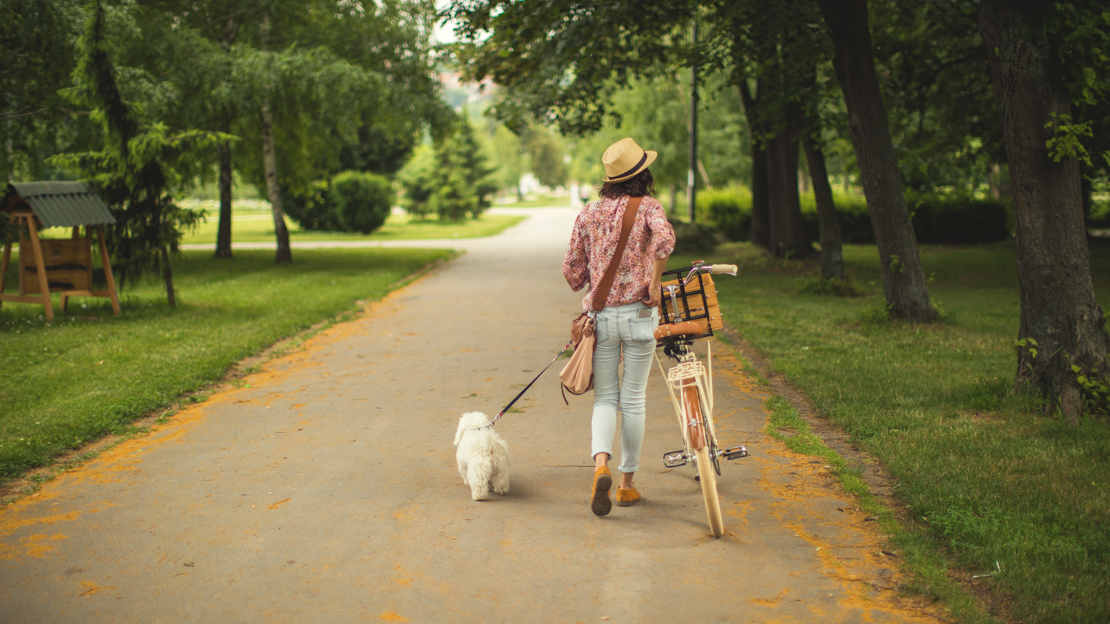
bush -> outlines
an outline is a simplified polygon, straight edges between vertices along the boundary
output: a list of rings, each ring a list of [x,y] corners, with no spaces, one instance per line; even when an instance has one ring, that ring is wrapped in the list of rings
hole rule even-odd
[[[394,198],[394,192],[391,182],[383,176],[377,174],[348,171],[337,174],[332,180],[328,196],[343,227],[341,231],[355,231],[368,234],[382,226],[389,215]]]
[[[675,246],[672,253],[685,255],[689,254],[696,255],[701,254],[710,255],[722,241],[723,236],[712,226],[708,225],[677,222],[673,224],[675,236]]]
[[[353,232],[368,234],[382,226],[389,215],[394,197],[393,184],[386,178],[378,174],[348,171],[337,174],[330,182],[318,181],[313,184],[308,192],[299,196],[282,196],[286,213],[305,230]]]
[[[1011,209],[1007,200],[983,199],[955,196],[919,195],[907,194],[907,203],[918,242],[927,243],[970,244],[1001,241],[1009,237],[1012,230]],[[731,241],[750,241],[751,215],[751,195],[747,189],[740,187],[706,190],[698,196],[698,222],[712,224],[715,229]],[[848,244],[875,244],[875,236],[865,198],[859,195],[836,192],[834,198],[842,240]],[[801,195],[800,202],[803,221],[807,235],[814,241],[819,240],[819,226],[814,195],[810,193]]]
[[[706,190],[697,195],[697,214],[699,222],[713,224],[720,233],[729,241],[746,241],[750,239],[751,205],[751,195],[747,188],[740,187],[726,187],[728,188]]]
[[[302,195],[290,195],[283,193],[282,198],[285,213],[305,230],[332,231],[339,231],[341,227],[339,219],[328,199],[329,185],[327,181],[320,180],[312,183],[309,190]]]
[[[971,244],[1002,241],[1010,237],[1011,229],[1008,222],[1009,202],[1001,199],[979,199],[955,196],[948,197],[908,194],[907,201],[918,242],[923,243]]]

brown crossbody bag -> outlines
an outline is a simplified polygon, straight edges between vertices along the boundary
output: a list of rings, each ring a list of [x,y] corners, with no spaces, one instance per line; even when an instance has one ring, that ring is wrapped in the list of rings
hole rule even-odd
[[[621,261],[642,196],[629,199],[624,212],[618,244],[611,261],[595,292],[590,311],[584,312],[572,321],[571,337],[575,350],[570,360],[560,373],[561,386],[565,392],[580,395],[593,389],[593,374],[592,361],[596,343],[594,315],[604,307]]]

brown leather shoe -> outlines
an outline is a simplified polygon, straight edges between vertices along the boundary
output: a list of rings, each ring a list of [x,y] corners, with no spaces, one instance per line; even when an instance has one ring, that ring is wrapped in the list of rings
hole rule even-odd
[[[611,503],[609,492],[612,485],[612,477],[608,468],[603,466],[596,469],[591,497],[591,509],[596,516],[605,516],[611,511]]]
[[[618,488],[616,492],[616,506],[627,507],[633,505],[639,501],[641,497],[640,493],[634,488],[623,489]]]

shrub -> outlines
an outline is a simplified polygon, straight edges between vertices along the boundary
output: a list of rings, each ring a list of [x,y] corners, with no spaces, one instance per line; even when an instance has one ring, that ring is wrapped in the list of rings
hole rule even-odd
[[[1011,230],[1008,223],[1009,203],[1000,199],[977,199],[968,197],[907,194],[907,201],[918,242],[925,243],[971,244],[1002,241],[1009,238]]]
[[[918,242],[927,243],[969,244],[1001,241],[1008,238],[1012,229],[1012,212],[1007,200],[981,199],[957,196],[921,195],[907,194],[907,201]],[[698,196],[698,222],[712,224],[714,228],[730,241],[750,241],[751,213],[751,196],[749,191],[740,186],[705,191]],[[865,197],[837,191],[834,195],[838,222],[843,242],[849,244],[875,244],[875,237]],[[802,194],[800,200],[803,222],[807,235],[814,241],[819,240],[819,226],[814,194]]]
[[[301,195],[291,195],[283,193],[282,198],[285,213],[305,230],[332,231],[338,231],[342,228],[339,219],[328,199],[328,190],[329,186],[327,181],[320,180],[312,183],[308,191]]]
[[[394,198],[394,192],[391,182],[382,175],[352,171],[338,173],[332,180],[328,195],[329,201],[342,226],[342,231],[355,231],[368,234],[382,226],[389,215]]]
[[[673,253],[682,255],[691,254],[696,255],[701,254],[710,255],[722,241],[722,236],[712,225],[695,224],[678,222],[673,224],[675,235],[675,245]]]
[[[283,195],[283,202],[287,214],[305,230],[355,232],[368,234],[381,226],[389,216],[394,197],[394,192],[391,182],[382,175],[352,171],[338,173],[330,182],[318,181],[313,183],[307,193],[297,196]]]
[[[729,241],[746,241],[750,239],[751,210],[751,195],[747,188],[740,187],[729,187],[725,188],[706,190],[697,195],[697,214],[699,222],[713,224],[720,233]]]

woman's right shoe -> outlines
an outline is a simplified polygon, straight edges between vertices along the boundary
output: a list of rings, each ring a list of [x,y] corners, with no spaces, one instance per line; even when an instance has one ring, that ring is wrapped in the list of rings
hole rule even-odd
[[[641,496],[635,488],[618,488],[616,494],[616,502],[617,506],[627,507],[635,504],[640,500]]]
[[[612,477],[608,468],[604,466],[596,468],[591,499],[591,509],[596,516],[605,516],[610,512],[612,503],[610,499],[609,492],[612,485]]]

